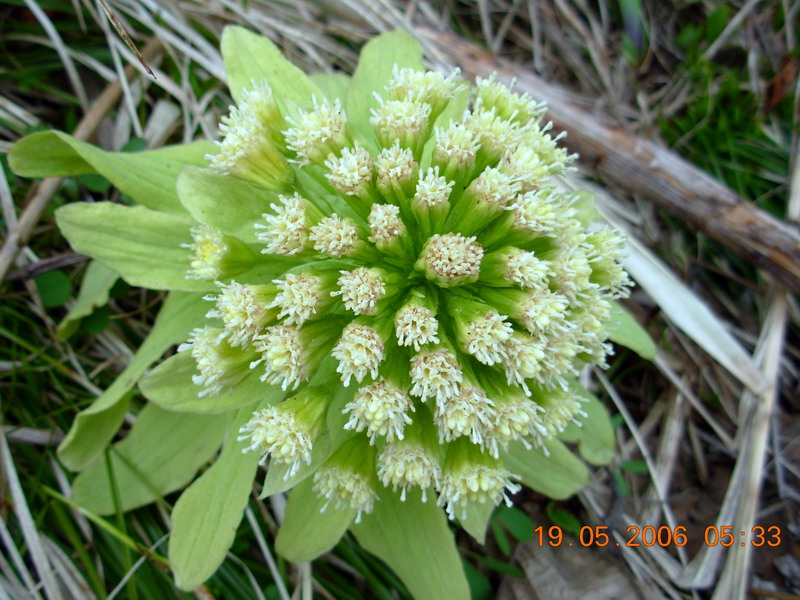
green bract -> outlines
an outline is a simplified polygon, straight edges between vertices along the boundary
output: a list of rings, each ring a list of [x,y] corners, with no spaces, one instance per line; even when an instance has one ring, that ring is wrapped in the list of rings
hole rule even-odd
[[[38,176],[100,172],[142,206],[130,207],[105,202],[73,204],[57,211],[58,224],[73,246],[136,285],[172,291],[146,344],[113,387],[80,415],[59,453],[67,465],[81,471],[74,493],[86,507],[103,515],[112,511],[111,485],[101,453],[121,424],[134,382],[169,346],[182,341],[179,351],[141,378],[140,389],[150,401],[128,437],[117,445],[113,471],[124,509],[140,506],[187,484],[222,444],[218,458],[181,496],[174,509],[169,559],[179,587],[191,590],[214,572],[231,544],[259,464],[267,468],[263,495],[291,490],[276,549],[292,560],[307,561],[330,549],[349,528],[363,545],[393,566],[417,598],[464,599],[469,593],[446,518],[456,519],[481,542],[491,510],[525,484],[554,498],[566,498],[586,483],[587,467],[561,442],[577,443],[581,457],[592,464],[606,464],[613,454],[613,434],[604,408],[574,381],[584,364],[605,365],[609,335],[645,354],[653,353],[651,341],[613,301],[627,293],[628,279],[618,260],[623,241],[618,232],[585,221],[593,213],[584,193],[564,192],[556,181],[572,160],[540,121],[545,108],[490,77],[472,86],[457,76],[424,72],[419,46],[407,33],[387,33],[366,45],[354,77],[308,77],[287,62],[269,41],[239,28],[227,28],[221,43],[235,105],[223,120],[219,145],[201,143],[136,154],[110,154],[55,132],[34,133],[11,149],[11,166],[20,174]]]

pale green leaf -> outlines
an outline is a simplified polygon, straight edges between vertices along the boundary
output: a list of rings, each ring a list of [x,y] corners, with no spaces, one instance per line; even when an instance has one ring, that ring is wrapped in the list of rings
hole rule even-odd
[[[375,37],[364,46],[348,92],[347,105],[348,124],[352,135],[371,150],[377,149],[377,144],[372,126],[369,121],[372,109],[378,106],[378,102],[373,96],[373,91],[385,97],[385,87],[391,78],[393,66],[423,70],[422,54],[420,46],[416,39],[406,31],[391,31]]]
[[[227,26],[222,33],[221,50],[225,64],[229,88],[236,102],[240,102],[242,90],[252,88],[252,83],[267,80],[277,101],[282,104],[287,100],[299,106],[311,105],[312,96],[321,97],[321,92],[302,71],[292,64],[270,40],[239,26]]]
[[[144,206],[161,211],[184,213],[175,190],[175,184],[179,172],[186,165],[205,166],[208,161],[204,158],[206,154],[214,153],[216,147],[212,142],[200,141],[184,145],[170,146],[156,150],[130,153],[124,152],[109,152],[87,143],[78,140],[63,132],[51,130],[32,134],[15,143],[9,151],[9,163],[12,170],[19,175],[29,177],[50,177],[97,173],[104,176],[117,188]]]
[[[197,371],[196,361],[189,352],[182,352],[172,356],[142,377],[139,384],[140,390],[145,397],[166,410],[178,412],[204,413],[215,414],[237,410],[260,401],[276,402],[286,395],[279,386],[260,381],[261,371],[256,370],[246,371],[241,379],[227,391],[223,391],[219,396],[199,397],[204,388],[193,383],[191,378]]]
[[[216,452],[222,442],[229,420],[223,417],[171,413],[149,403],[141,412],[127,437],[111,447],[108,461],[102,456],[98,457],[87,470],[83,471],[73,483],[73,497],[80,504],[92,512],[102,515],[114,514],[115,508],[111,474],[119,495],[120,511],[127,511],[147,504],[187,485],[199,470]]]
[[[187,488],[178,500],[172,513],[172,531],[169,543],[168,554],[176,585],[181,590],[190,591],[199,586],[216,571],[232,544],[251,490],[260,457],[257,452],[242,453],[247,444],[237,440],[240,427],[250,418],[251,410],[241,409],[235,415],[230,426],[226,443],[216,462]]]
[[[356,516],[356,511],[350,508],[340,509],[335,507],[332,502],[323,513],[322,508],[329,503],[328,499],[319,497],[313,489],[313,478],[307,477],[289,493],[284,520],[278,531],[275,543],[276,551],[292,562],[311,561],[334,547]]]
[[[520,481],[532,489],[554,499],[565,499],[576,493],[587,483],[589,474],[586,465],[571,452],[564,444],[557,440],[550,440],[545,445],[549,453],[549,457],[542,448],[528,450],[519,442],[511,443],[507,451],[501,455],[506,468]]]
[[[486,532],[489,521],[496,506],[490,502],[469,504],[466,508],[466,514],[465,516],[458,512],[456,514],[464,530],[468,532],[480,545],[485,543]]]
[[[347,101],[347,95],[350,82],[350,77],[341,73],[313,73],[309,78],[319,89],[325,97],[331,101],[340,100],[343,106]]]
[[[269,255],[262,258],[248,269],[240,273],[235,276],[235,281],[242,284],[262,284],[267,283],[279,277],[288,270],[305,263],[309,259],[301,257],[291,257],[276,255]]]
[[[588,416],[578,416],[582,426],[578,428],[578,450],[581,457],[589,463],[596,466],[603,466],[610,463],[615,454],[616,444],[613,427],[609,414],[602,402],[592,394],[576,383],[574,387],[575,391],[587,400],[580,407]]]
[[[630,349],[643,358],[649,360],[655,359],[657,350],[656,345],[648,333],[644,330],[627,310],[618,303],[613,301],[608,333],[611,340]]]
[[[87,467],[103,450],[120,427],[128,407],[129,393],[143,372],[171,346],[186,340],[190,331],[204,321],[208,303],[198,294],[172,292],[166,299],[151,331],[131,362],[108,389],[88,407],[77,415],[65,439],[58,448],[59,459],[71,470],[81,470]]]
[[[76,251],[96,259],[116,271],[131,285],[150,288],[189,291],[213,290],[215,285],[211,282],[185,278],[190,266],[189,249],[180,245],[193,242],[189,230],[194,223],[188,216],[154,211],[144,207],[128,207],[108,202],[69,204],[56,211],[57,222],[62,232]]]
[[[355,394],[356,386],[352,385],[347,387],[337,384],[335,389],[332,394],[327,414],[327,428],[331,436],[331,441],[334,446],[338,447],[347,439],[352,436],[352,430],[345,429],[344,426],[350,419],[350,415],[343,412],[346,405],[351,401]]]
[[[210,170],[187,166],[179,175],[177,183],[177,191],[182,203],[193,218],[199,222],[250,243],[257,242],[255,223],[263,222],[262,214],[270,212],[269,205],[277,201],[277,195],[237,178],[216,173]]]
[[[557,439],[568,444],[576,444],[580,441],[582,433],[582,427],[577,424],[573,420],[564,428],[565,429],[557,434]],[[577,417],[581,419],[583,417]]]
[[[402,502],[399,495],[386,488],[382,488],[372,513],[364,516],[362,523],[353,525],[352,531],[361,545],[367,550],[380,558],[392,568],[417,600],[468,600],[470,596],[469,588],[457,549],[444,512],[430,497],[424,504],[414,495]]]
[[[93,260],[89,264],[83,279],[78,296],[68,313],[58,325],[57,332],[58,339],[66,339],[75,332],[81,319],[90,314],[97,308],[103,306],[108,302],[110,290],[119,277],[117,272],[100,262]]]

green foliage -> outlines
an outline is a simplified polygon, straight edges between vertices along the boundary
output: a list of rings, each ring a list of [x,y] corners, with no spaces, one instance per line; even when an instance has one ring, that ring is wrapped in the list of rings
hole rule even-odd
[[[242,27],[228,25],[222,33],[221,48],[228,80],[228,84],[235,101],[240,102],[242,90],[250,86],[253,81],[267,80],[278,102],[283,98],[289,99],[302,108],[311,105],[312,96],[323,97],[320,92],[304,73],[284,57],[283,53],[269,40]]]
[[[623,474],[616,470],[612,470],[611,473],[614,483],[616,489],[616,493],[622,498],[630,498],[630,489],[627,483]]]
[[[119,276],[117,272],[97,261],[91,261],[84,276],[78,296],[66,316],[58,325],[57,334],[60,339],[68,339],[77,329],[81,319],[89,316],[97,309],[107,303],[112,288]]]
[[[383,560],[396,572],[415,598],[429,600],[468,600],[469,589],[445,514],[432,500],[423,503],[413,495],[402,502],[397,494],[385,488],[379,491],[379,498],[371,515],[365,515],[361,523],[353,526],[352,530],[356,538],[362,546]]]
[[[171,492],[185,487],[199,470],[218,450],[226,429],[226,420],[211,416],[171,413],[149,403],[140,413],[130,433],[120,442],[110,447],[107,457],[98,457],[90,467],[82,472],[73,483],[73,497],[80,505],[97,514],[104,515],[130,510],[157,500]]]
[[[256,231],[251,224],[261,221],[261,215],[269,210],[269,204],[277,201],[277,195],[239,179],[221,175],[212,171],[195,167],[185,167],[177,179],[177,192],[181,202],[190,215],[197,221],[248,242],[256,242]],[[224,202],[220,202],[220,198],[225,198]]]
[[[614,303],[612,309],[611,320],[609,324],[609,339],[615,342],[631,349],[644,359],[653,360],[656,356],[657,349],[655,343],[650,336],[638,323],[629,312],[618,303]]]
[[[350,77],[341,73],[329,74],[331,73],[314,73],[308,78],[319,88],[323,95],[331,101],[338,100],[344,104],[347,100],[348,91],[350,84]]]
[[[468,507],[466,517],[459,520],[461,525],[479,544],[484,544],[485,540],[487,525],[490,526],[496,543],[506,557],[511,555],[511,544],[506,533],[510,533],[512,537],[518,541],[527,541],[533,538],[534,522],[520,509],[503,505],[497,506],[482,504]]]
[[[545,510],[548,517],[553,523],[561,528],[564,532],[568,532],[574,535],[579,535],[582,525],[581,521],[570,512],[564,508],[560,506],[555,502],[549,502]]]
[[[523,571],[517,567],[512,565],[505,561],[472,552],[467,552],[475,561],[484,566],[503,575],[508,575],[514,577],[524,577]]]
[[[742,66],[747,59],[747,50],[743,48],[728,48],[722,59],[707,60],[703,55],[708,46],[716,40],[733,17],[731,7],[724,3],[716,3],[705,18],[683,26],[675,41],[687,56],[676,75],[686,82],[690,100],[681,112],[659,122],[660,130],[666,141],[686,158],[725,183],[746,199],[757,202],[764,208],[781,217],[785,214],[786,192],[776,185],[789,170],[790,153],[779,132],[791,133],[794,123],[791,95],[773,107],[765,107],[763,99],[756,95],[744,80]],[[766,114],[765,108],[772,108],[773,115]]]
[[[66,274],[61,271],[49,271],[37,277],[34,281],[44,307],[49,308],[58,307],[64,305],[69,299],[71,295],[71,284],[69,279]]]
[[[629,64],[638,64],[644,57],[646,53],[648,44],[647,33],[642,13],[642,4],[641,0],[618,0],[619,8],[623,22],[624,28],[622,47],[623,54]]]
[[[589,474],[586,465],[572,453],[559,440],[551,440],[542,448],[526,450],[520,442],[513,442],[502,458],[508,471],[518,476],[520,481],[532,489],[555,499],[565,499],[576,493],[587,483]]]
[[[303,562],[315,559],[335,546],[356,517],[356,511],[348,506],[342,509],[336,507],[325,498],[312,491],[314,483],[311,477],[305,479],[289,493],[284,521],[279,530],[276,539],[276,550],[284,557],[295,562]]]
[[[470,596],[471,600],[491,600],[493,597],[492,585],[486,576],[466,561],[464,561],[463,566],[470,590]]]
[[[196,362],[189,352],[182,352],[170,357],[144,376],[139,383],[141,393],[152,402],[169,411],[198,413],[203,414],[219,414],[249,406],[257,402],[275,403],[287,395],[277,386],[265,387],[255,370],[245,372],[242,378],[230,392],[217,396],[198,396],[204,389],[192,383],[192,377],[197,371]]]
[[[580,425],[571,422],[565,431],[559,435],[559,439],[566,442],[577,443],[580,456],[587,462],[596,466],[604,466],[610,463],[614,456],[616,447],[616,441],[610,416],[603,403],[592,394],[576,383],[572,389],[585,399],[581,409],[587,416],[580,416]]]
[[[480,544],[485,543],[486,532],[489,521],[495,509],[495,505],[491,503],[482,503],[478,504],[472,504],[466,508],[466,516],[459,515],[459,521],[462,527]]]
[[[176,180],[179,172],[186,164],[204,166],[206,162],[205,155],[213,151],[215,147],[211,142],[196,142],[186,145],[167,147],[151,151],[135,153],[115,153],[106,151],[58,131],[44,131],[24,138],[13,145],[9,153],[9,163],[12,170],[19,175],[27,177],[48,177],[98,173],[106,178],[117,188],[143,206],[156,210],[179,213],[185,212],[177,199]]]
[[[177,587],[187,591],[194,589],[208,579],[218,568],[232,544],[252,487],[252,483],[260,456],[254,452],[242,454],[244,445],[236,440],[239,428],[250,416],[250,410],[242,409],[236,413],[228,430],[228,439],[217,461],[200,477],[186,489],[177,502],[172,513],[172,532],[169,543],[169,559]]]
[[[189,248],[181,246],[193,243],[190,231],[192,220],[186,215],[163,213],[143,207],[127,207],[107,202],[92,203],[78,203],[62,207],[56,214],[60,229],[76,251],[89,255],[116,271],[131,285],[160,289],[188,291],[202,291],[214,289],[212,283],[196,279],[187,279],[186,274],[190,267]]]
[[[500,506],[497,510],[493,522],[503,526],[517,541],[525,542],[533,539],[534,522],[527,514],[518,508],[514,507]]]
[[[133,360],[107,390],[89,406],[77,415],[65,439],[59,447],[59,458],[70,469],[81,470],[87,467],[102,451],[120,427],[128,406],[130,392],[143,372],[171,346],[185,340],[188,334],[205,315],[208,307],[198,294],[173,293],[168,296],[150,333],[137,352]]]
[[[632,473],[641,474],[649,474],[649,469],[645,461],[639,460],[627,460],[620,463],[620,467],[623,471],[627,471]]]

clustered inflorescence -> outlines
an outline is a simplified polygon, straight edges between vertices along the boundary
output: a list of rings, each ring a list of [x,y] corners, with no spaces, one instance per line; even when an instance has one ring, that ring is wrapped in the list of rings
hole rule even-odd
[[[582,414],[580,401],[569,385],[584,364],[604,365],[609,348],[605,331],[613,298],[626,295],[629,281],[618,261],[623,241],[619,233],[606,227],[588,228],[578,218],[575,194],[561,190],[554,180],[573,160],[540,122],[545,107],[492,78],[478,79],[472,91],[456,76],[397,68],[371,115],[374,140],[356,136],[339,101],[318,98],[306,109],[280,107],[266,83],[254,83],[223,121],[219,153],[210,157],[212,169],[265,188],[264,218],[253,225],[263,262],[275,255],[297,259],[281,278],[255,285],[235,282],[237,259],[251,251],[245,243],[206,226],[193,230],[191,277],[217,282],[208,326],[195,330],[183,348],[197,360],[196,382],[209,397],[226,391],[255,369],[266,385],[279,385],[290,398],[256,413],[240,431],[250,450],[287,467],[287,478],[312,464],[312,451],[327,430],[329,410],[340,410],[344,442],[320,463],[314,474],[314,490],[335,506],[370,513],[380,485],[390,487],[403,496],[418,486],[424,501],[433,491],[452,518],[472,503],[498,503],[519,489],[503,465],[502,454],[512,441],[536,448]],[[341,383],[350,393],[344,407],[330,408]]]

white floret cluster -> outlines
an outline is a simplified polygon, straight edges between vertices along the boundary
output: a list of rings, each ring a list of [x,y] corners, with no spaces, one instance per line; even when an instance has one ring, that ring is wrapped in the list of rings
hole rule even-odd
[[[222,394],[253,369],[266,385],[279,385],[290,398],[256,413],[240,431],[248,450],[288,469],[287,477],[314,471],[314,488],[332,507],[370,513],[382,485],[406,495],[417,488],[425,500],[431,492],[453,518],[471,504],[506,502],[519,488],[503,465],[502,456],[512,442],[537,448],[584,414],[570,383],[585,364],[604,365],[609,349],[606,328],[613,299],[626,295],[630,282],[619,262],[624,237],[609,228],[591,229],[579,220],[578,195],[561,190],[556,178],[569,169],[572,159],[541,120],[545,107],[492,77],[477,80],[469,98],[457,71],[447,75],[398,68],[372,106],[370,137],[356,136],[340,101],[317,98],[307,107],[284,114],[265,83],[256,83],[224,120],[219,151],[210,164],[217,171],[265,188],[264,212],[248,239],[258,260],[280,257],[290,267],[279,277],[238,283],[231,278],[229,248],[246,244],[207,226],[193,231],[190,277],[218,282],[207,327],[196,331],[183,347],[198,361],[195,382],[206,396]],[[338,446],[312,462],[314,448],[336,422]]]

